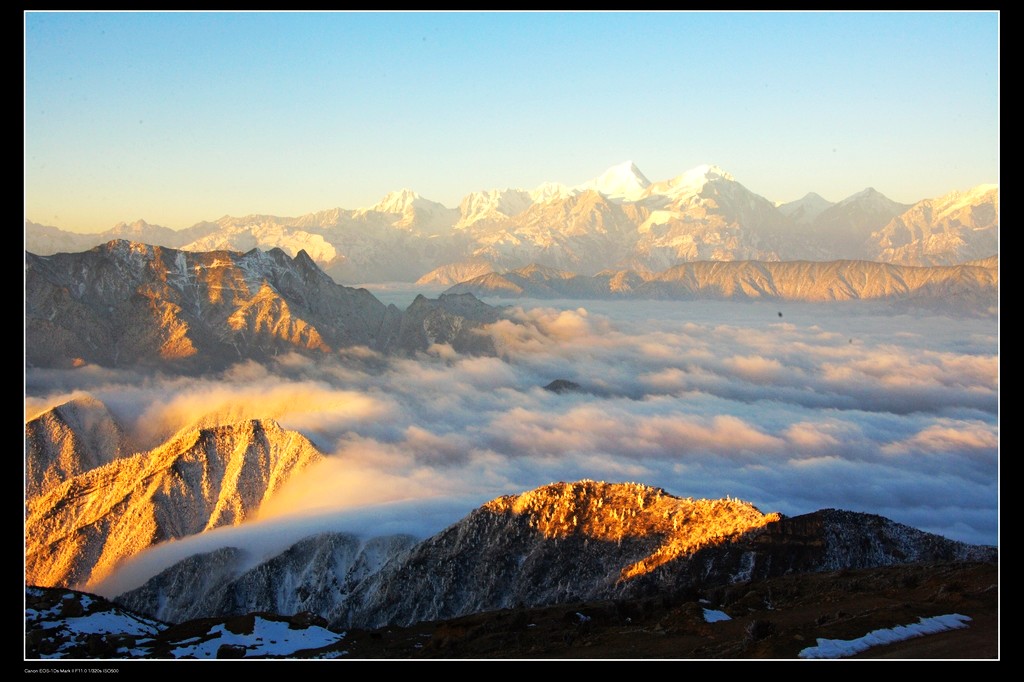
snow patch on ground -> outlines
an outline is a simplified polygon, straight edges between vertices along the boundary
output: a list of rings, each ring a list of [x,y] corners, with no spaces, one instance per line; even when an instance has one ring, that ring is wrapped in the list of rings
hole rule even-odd
[[[731,620],[731,617],[723,611],[714,609],[704,608],[703,611],[705,622],[711,623],[715,622]]]
[[[224,645],[238,645],[246,648],[245,657],[270,656],[289,656],[303,650],[324,648],[340,641],[346,636],[314,625],[302,630],[290,629],[288,622],[272,621],[256,616],[252,633],[236,634],[226,629],[224,624],[215,625],[208,633],[212,638],[197,644],[175,648],[171,653],[174,657],[216,658],[218,649]]]
[[[929,618],[920,618],[918,623],[873,631],[859,638],[851,640],[832,640],[824,638],[817,638],[817,646],[805,648],[797,655],[801,658],[840,658],[862,652],[874,646],[884,645],[908,639],[955,629],[968,628],[967,622],[972,618],[959,614],[948,614]]]
[[[141,635],[155,635],[161,630],[160,626],[154,622],[147,622],[130,615],[113,611],[104,611],[90,614],[85,616],[66,618],[63,622],[65,627],[75,633],[82,634],[127,634],[136,636]]]

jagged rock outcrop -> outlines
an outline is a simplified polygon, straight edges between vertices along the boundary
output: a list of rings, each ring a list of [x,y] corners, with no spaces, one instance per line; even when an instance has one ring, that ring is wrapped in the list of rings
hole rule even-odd
[[[481,325],[493,323],[499,319],[499,310],[483,303],[471,294],[443,294],[437,299],[428,299],[420,294],[404,312],[394,345],[403,351],[424,351],[434,344],[447,344],[460,353],[483,354],[495,354],[492,337],[474,333]]]
[[[28,421],[25,426],[25,492],[27,497],[32,497],[62,481],[132,453],[125,434],[103,403],[90,396],[81,396],[50,409]]]
[[[182,430],[166,443],[150,451],[124,457],[72,477],[26,499],[26,582],[43,586],[89,585],[105,577],[118,562],[159,542],[190,535],[221,526],[242,523],[296,473],[322,458],[321,453],[300,433],[285,430],[271,420],[250,420],[211,428]]]
[[[191,253],[125,241],[113,241],[87,252],[41,257],[26,253],[26,314],[27,362],[31,365],[59,365],[77,359],[110,366],[151,365],[209,369],[246,358],[263,359],[292,349],[318,355],[348,345],[382,346],[397,327],[401,313],[377,300],[367,291],[338,286],[302,252],[294,260],[279,250],[268,251]]]

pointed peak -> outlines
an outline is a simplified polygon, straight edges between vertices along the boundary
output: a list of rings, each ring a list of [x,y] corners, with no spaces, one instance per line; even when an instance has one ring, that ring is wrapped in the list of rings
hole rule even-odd
[[[652,185],[650,181],[630,159],[609,168],[599,176],[576,187],[578,191],[595,190],[612,199],[634,201],[640,198],[646,188]]]
[[[868,201],[872,202],[876,202],[898,203],[891,200],[873,187],[869,187],[848,197],[839,202],[838,205],[843,205],[851,203]]]
[[[649,186],[651,182],[631,159],[608,168],[601,177],[612,177],[635,181],[644,187]]]
[[[776,206],[785,212],[787,211],[794,211],[801,208],[819,208],[817,207],[826,208],[834,204],[818,194],[814,192],[809,192],[801,198],[787,202],[777,202]]]
[[[300,249],[296,254],[293,260],[295,263],[309,269],[319,270],[319,268],[305,249]]]

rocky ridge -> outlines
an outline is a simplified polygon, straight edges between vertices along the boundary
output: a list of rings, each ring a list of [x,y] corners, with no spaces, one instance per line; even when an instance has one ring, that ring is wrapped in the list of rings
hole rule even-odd
[[[818,302],[862,300],[908,301],[922,303],[943,303],[952,308],[982,310],[995,305],[998,297],[998,260],[993,258],[950,266],[915,267],[864,261],[837,261],[829,262],[799,261],[783,262],[737,261],[728,262],[704,261],[680,264],[662,272],[608,271],[587,278],[570,272],[532,266],[499,274],[492,272],[450,287],[445,293],[470,293],[482,297],[499,297],[685,300],[704,299],[731,300],[777,300]]]

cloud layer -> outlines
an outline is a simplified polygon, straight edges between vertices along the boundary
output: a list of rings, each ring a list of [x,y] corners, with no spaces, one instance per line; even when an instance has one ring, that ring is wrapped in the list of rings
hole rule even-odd
[[[91,367],[67,372],[28,370],[26,412],[27,416],[81,389],[101,399],[147,448],[182,427],[246,417],[271,417],[307,435],[330,456],[328,463],[298,478],[263,514],[264,519],[355,510],[379,503],[402,503],[415,510],[415,500],[460,499],[468,512],[473,504],[559,480],[587,478],[649,483],[678,496],[743,498],[765,511],[799,514],[830,507],[875,513],[958,540],[998,544],[999,359],[996,320],[896,313],[884,306],[787,304],[782,318],[773,304],[741,303],[553,303],[521,308],[488,329],[500,350],[500,358],[466,358],[443,346],[413,359],[388,359],[366,351],[325,363],[289,355],[266,367],[248,363],[208,378],[138,377]],[[541,388],[558,377],[576,382],[584,391],[557,394]],[[409,528],[420,534],[438,531],[411,514]]]

